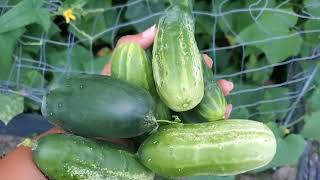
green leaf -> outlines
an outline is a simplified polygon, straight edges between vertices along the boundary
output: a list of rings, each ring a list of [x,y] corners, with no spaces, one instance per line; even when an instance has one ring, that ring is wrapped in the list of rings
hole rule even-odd
[[[254,171],[257,172],[263,171],[272,167],[276,167],[286,165],[293,165],[297,164],[299,158],[302,153],[303,153],[306,143],[304,139],[301,135],[293,134],[291,134],[287,136],[283,136],[283,132],[282,134],[283,128],[278,126],[274,123],[268,123],[267,125],[269,126],[274,133],[275,136],[277,141],[277,149],[276,154],[272,161],[267,165],[261,169]]]
[[[77,45],[73,47],[72,48],[60,51],[50,51],[48,55],[47,54],[48,59],[48,63],[55,66],[55,67],[64,69],[70,72],[74,70],[84,70],[83,65],[86,61],[88,61],[93,58],[91,52],[82,46],[78,45]]]
[[[290,104],[290,100],[288,99],[279,100],[279,101],[265,103],[261,104],[258,108],[260,115],[260,120],[263,121],[274,121],[279,118],[283,118],[281,117],[287,112],[276,112],[279,111],[284,110],[288,108]],[[289,94],[289,89],[282,87],[278,87],[276,88],[269,89],[265,92],[264,99],[265,100],[269,100],[271,101],[286,97],[289,97],[288,92]]]
[[[21,74],[21,81],[24,85],[34,89],[39,89],[43,87],[45,85],[41,83],[44,83],[45,81],[43,75],[38,72],[39,71],[31,70],[23,70]]]
[[[320,100],[319,102],[320,96],[320,91],[319,87],[315,87],[317,88],[315,90],[309,98],[308,96],[307,103],[307,110],[308,112],[312,112],[319,111],[320,109]]]
[[[301,49],[301,55],[304,56],[308,56],[312,55],[314,49],[319,45],[320,41],[320,32],[313,32],[311,33],[307,33],[305,34],[303,43]],[[304,30],[307,31],[316,31],[320,29],[320,24],[319,20],[315,20],[309,19],[311,20],[307,20],[304,24]]]
[[[5,94],[1,92],[0,93],[0,120],[6,124],[4,125],[7,125],[13,117],[23,112],[24,108],[24,98],[21,96],[16,95],[12,94]]]
[[[226,97],[229,103],[231,103],[234,107],[244,105],[246,105],[258,102],[259,101],[264,98],[263,97],[264,94],[262,90],[258,91],[243,92],[239,94],[238,93],[234,94],[231,95],[231,94]],[[237,82],[233,82],[234,84],[234,89],[232,92],[234,93],[238,91],[246,91],[246,90],[258,88],[259,86],[251,84],[241,84]]]
[[[307,10],[310,14],[314,16],[318,16],[319,18],[320,14],[320,10],[319,12],[320,5],[320,1],[318,0],[304,0],[304,5]]]
[[[22,29],[17,29],[17,30],[4,33],[0,34],[0,68],[1,66],[0,75],[0,81],[5,80],[7,80],[11,67],[12,63],[12,55],[17,43],[19,37],[23,34],[24,30]]]
[[[196,16],[195,17],[195,33],[198,34],[202,34],[200,33],[206,34],[210,36],[212,36],[214,23],[214,19],[212,17],[204,15],[198,15]],[[194,9],[198,11],[205,11],[210,12],[210,4],[207,3],[209,2],[203,1],[196,1],[195,4]]]
[[[69,31],[70,31],[76,35],[79,39],[89,39],[94,37],[97,38],[101,38],[104,42],[111,43],[112,39],[112,33],[111,31],[107,33],[102,34],[100,37],[95,37],[97,34],[101,33],[107,29],[110,28],[115,25],[117,17],[117,12],[115,9],[102,12],[100,12],[88,13],[88,10],[92,11],[98,9],[111,7],[111,0],[102,1],[96,0],[92,1],[89,1],[85,3],[85,5],[82,10],[84,14],[81,18],[77,18],[74,22],[74,26],[69,26]]]
[[[65,0],[63,4],[63,8],[62,6],[61,9],[74,8],[81,8],[86,5],[89,1],[90,0]]]
[[[58,77],[71,73],[79,73],[84,71],[84,64],[88,61],[92,60],[93,56],[91,52],[82,46],[78,45],[77,45],[69,49],[64,50],[56,51],[58,50],[53,51],[53,50],[48,53],[47,56],[48,60],[48,64],[49,64],[59,69],[59,72],[54,72],[54,81],[61,79]],[[54,83],[56,82],[52,82],[50,83]]]
[[[41,26],[37,24],[32,24],[30,25],[29,25],[25,28],[27,29],[26,34],[30,36],[37,36],[41,35],[42,32],[43,34],[43,30]],[[60,31],[59,27],[55,24],[52,24],[50,27],[50,28],[47,35],[48,35],[48,38],[52,37],[54,35],[58,34]]]
[[[13,8],[0,17],[0,22],[1,26],[0,29],[0,33],[3,33],[17,29],[33,23],[37,23],[43,27],[46,32],[49,28],[51,23],[50,16],[49,12],[44,8],[42,8],[43,2],[45,1],[39,0],[23,0]]]
[[[230,119],[249,119],[249,112],[247,108],[239,108],[241,109],[233,110],[230,115]]]
[[[290,27],[294,26],[297,22],[297,16],[291,16],[286,14],[282,14],[274,12],[267,12],[262,15],[260,19],[253,24],[242,30],[236,40],[240,43],[247,43],[251,46],[254,46],[260,49],[266,54],[267,58],[270,63],[276,63],[282,61],[287,58],[291,56],[296,55],[299,53],[302,42],[302,38],[298,35],[294,35],[294,31],[290,30]],[[292,12],[292,9],[282,9],[288,12]],[[282,39],[275,39],[276,37],[286,37]],[[256,42],[260,40],[262,42]],[[272,41],[272,43],[269,42]]]
[[[188,180],[233,180],[236,178],[233,176],[226,176],[224,177],[220,176],[222,177],[218,176],[194,176],[192,177],[188,177]]]
[[[129,20],[127,21],[132,21],[149,16],[153,14],[164,10],[165,8],[165,2],[167,1],[161,0],[146,0],[148,1],[143,1],[133,6],[127,8],[125,14],[125,18]],[[136,32],[141,32],[158,22],[159,16],[155,17],[153,17],[143,21],[143,22],[135,24],[133,24],[133,27],[138,31]],[[137,1],[135,0],[129,0],[128,3],[131,3]]]
[[[265,84],[266,81],[269,80],[271,73],[272,75],[273,68],[269,68],[264,70],[258,71],[257,71],[250,73],[246,73],[246,77],[247,77],[258,84],[260,83],[261,85]],[[258,61],[258,60],[255,54],[251,54],[249,58],[249,60],[246,64],[246,69],[253,69],[266,66],[268,63],[266,59],[264,58],[263,58]]]
[[[248,12],[234,13],[219,17],[218,22],[218,24],[220,28],[226,35],[230,35],[234,36],[240,32],[245,28],[254,22],[254,18],[259,16],[260,11],[258,12],[251,12],[251,15],[248,10]],[[248,0],[244,1],[232,1],[217,0],[213,1],[213,12],[215,13],[219,12],[219,8],[221,5],[221,12],[233,11],[234,10],[240,9],[257,8],[261,8],[265,7],[265,1]],[[271,8],[275,6],[275,0],[271,0],[267,1],[267,8]]]
[[[86,72],[86,73],[93,74],[101,74],[102,71],[104,67],[109,61],[111,57],[111,52],[107,54],[106,54],[103,56],[96,58],[92,60],[90,60],[84,63],[84,68]]]
[[[305,124],[301,132],[301,135],[306,138],[312,138],[316,139],[320,138],[320,130],[319,132],[320,124],[320,110],[309,115],[304,118]],[[319,102],[319,99],[318,100]]]
[[[214,63],[215,63],[218,70],[217,74],[219,72],[220,72],[225,69],[229,66],[230,66],[231,55],[231,51],[223,50],[219,51],[216,51],[216,55],[215,57],[211,56],[214,61]]]

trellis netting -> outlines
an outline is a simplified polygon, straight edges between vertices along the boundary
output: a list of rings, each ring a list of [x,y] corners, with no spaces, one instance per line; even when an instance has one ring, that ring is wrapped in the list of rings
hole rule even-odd
[[[232,118],[252,119],[267,123],[278,135],[279,142],[283,144],[283,148],[289,148],[294,145],[298,150],[292,153],[296,156],[300,155],[305,144],[303,138],[314,138],[320,136],[312,127],[320,124],[313,119],[320,118],[319,105],[320,92],[317,88],[320,81],[319,73],[320,45],[320,0],[213,0],[194,0],[193,12],[196,20],[195,33],[199,49],[210,56],[214,60],[213,71],[217,79],[225,79],[233,82],[235,88],[227,98],[229,103],[233,104]],[[92,73],[99,74],[105,64],[109,61],[111,53],[119,37],[140,32],[157,23],[158,18],[163,14],[169,3],[165,0],[106,0],[102,1],[76,0],[59,1],[55,0],[0,0],[0,119],[7,123],[14,115],[25,110],[38,111],[41,98],[50,84],[58,82],[60,77],[75,73]],[[278,159],[271,166],[296,163],[296,159]],[[68,9],[71,14],[68,24],[64,16]],[[151,56],[152,47],[147,51]]]

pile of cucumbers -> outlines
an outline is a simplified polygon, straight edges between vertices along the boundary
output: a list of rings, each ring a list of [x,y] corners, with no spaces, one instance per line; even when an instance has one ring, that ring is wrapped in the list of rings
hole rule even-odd
[[[37,141],[33,146],[33,158],[39,168],[48,178],[58,180],[153,180],[156,174],[165,177],[181,177],[201,175],[213,175],[222,176],[239,174],[262,167],[271,161],[276,152],[276,140],[271,130],[264,123],[248,120],[223,120],[227,104],[219,85],[214,79],[212,71],[206,66],[197,46],[194,35],[194,20],[191,13],[191,3],[187,0],[180,1],[172,0],[171,5],[159,20],[158,29],[154,43],[152,64],[148,59],[146,52],[136,43],[125,43],[116,48],[112,57],[112,68],[111,77],[85,74],[67,76],[62,78],[59,83],[49,89],[44,99],[42,106],[42,113],[54,124],[69,133],[48,135]],[[117,139],[126,138],[135,142],[136,148],[120,146],[100,139]],[[183,122],[172,121],[172,115],[178,116]]]

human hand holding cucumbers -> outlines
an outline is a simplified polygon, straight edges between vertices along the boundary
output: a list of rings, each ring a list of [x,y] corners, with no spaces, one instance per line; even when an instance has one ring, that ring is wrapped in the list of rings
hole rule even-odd
[[[32,159],[32,153],[30,148],[26,147],[19,147],[8,154],[5,158],[0,161],[0,177],[7,180],[43,180],[47,179],[38,169],[34,163]],[[131,42],[138,43],[142,48],[146,49],[152,45],[155,36],[156,30],[155,25],[147,30],[139,34],[135,35],[130,35],[122,37],[118,42],[117,46],[118,46],[124,43]],[[220,80],[219,83],[224,94],[227,95],[233,88],[233,84],[225,80]],[[106,65],[102,73],[104,75],[110,75],[111,71],[111,60],[110,63]],[[47,132],[40,136],[55,133],[63,133],[63,131],[57,128],[55,128]],[[204,59],[207,65],[211,68],[213,62],[208,55],[204,55]],[[227,119],[232,109],[232,105],[228,105],[225,116]],[[112,141],[118,143],[125,144],[129,142],[121,140]]]

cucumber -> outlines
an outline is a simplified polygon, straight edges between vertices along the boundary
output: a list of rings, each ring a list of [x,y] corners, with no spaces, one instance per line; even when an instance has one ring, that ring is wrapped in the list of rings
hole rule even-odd
[[[133,43],[124,43],[115,49],[112,58],[112,64],[111,73],[112,77],[124,80],[131,84],[136,85],[145,89],[152,95],[155,101],[155,110],[154,114],[156,119],[166,119],[171,118],[170,112],[166,105],[162,102],[157,93],[152,73],[152,67],[151,63],[148,58],[146,53],[143,48],[141,48],[139,44]]]
[[[48,117],[49,121],[67,131],[79,135],[87,137],[103,137],[126,138],[134,137],[151,131],[157,127],[156,121],[153,115],[154,106],[154,102],[150,94],[142,88],[130,84],[124,81],[105,76],[95,75],[80,74],[68,77],[63,77],[60,82],[55,87],[48,91],[43,101],[42,108],[42,114]]]
[[[40,139],[35,145],[33,149],[33,158],[36,164],[45,175],[51,179],[60,180],[140,180],[142,179],[151,180],[155,177],[153,173],[142,165],[137,159],[135,155],[128,151],[109,143],[96,141],[73,135],[51,134]]]
[[[176,177],[204,175],[214,175],[221,176],[234,175],[262,167],[270,162],[276,153],[276,140],[271,130],[265,125],[259,122],[248,120],[223,120],[214,122],[191,124],[173,124],[163,127],[156,133],[150,136],[140,147],[138,152],[140,160],[143,164],[154,172],[163,176]]]
[[[180,115],[181,119],[187,122],[203,122],[219,120],[224,119],[224,115],[226,111],[227,103],[222,90],[220,86],[216,80],[214,79],[213,74],[210,68],[205,64],[204,60],[202,61],[203,69],[204,83],[205,85],[204,96],[200,103],[193,109],[189,111],[183,112],[180,113]]]
[[[143,88],[150,92],[151,95],[153,96],[157,94],[153,78],[151,62],[148,59],[147,55],[143,49],[136,43],[125,43],[116,48],[112,56],[112,62],[111,75],[112,77],[124,80],[130,83]]]
[[[186,111],[192,109],[198,104],[199,104],[204,94],[204,88],[203,75],[201,63],[201,55],[197,46],[194,35],[194,19],[190,13],[179,6],[171,6],[160,19],[158,25],[158,30],[155,39],[153,49],[153,57],[152,61],[153,73],[157,91],[164,103],[171,109],[177,112]]]

